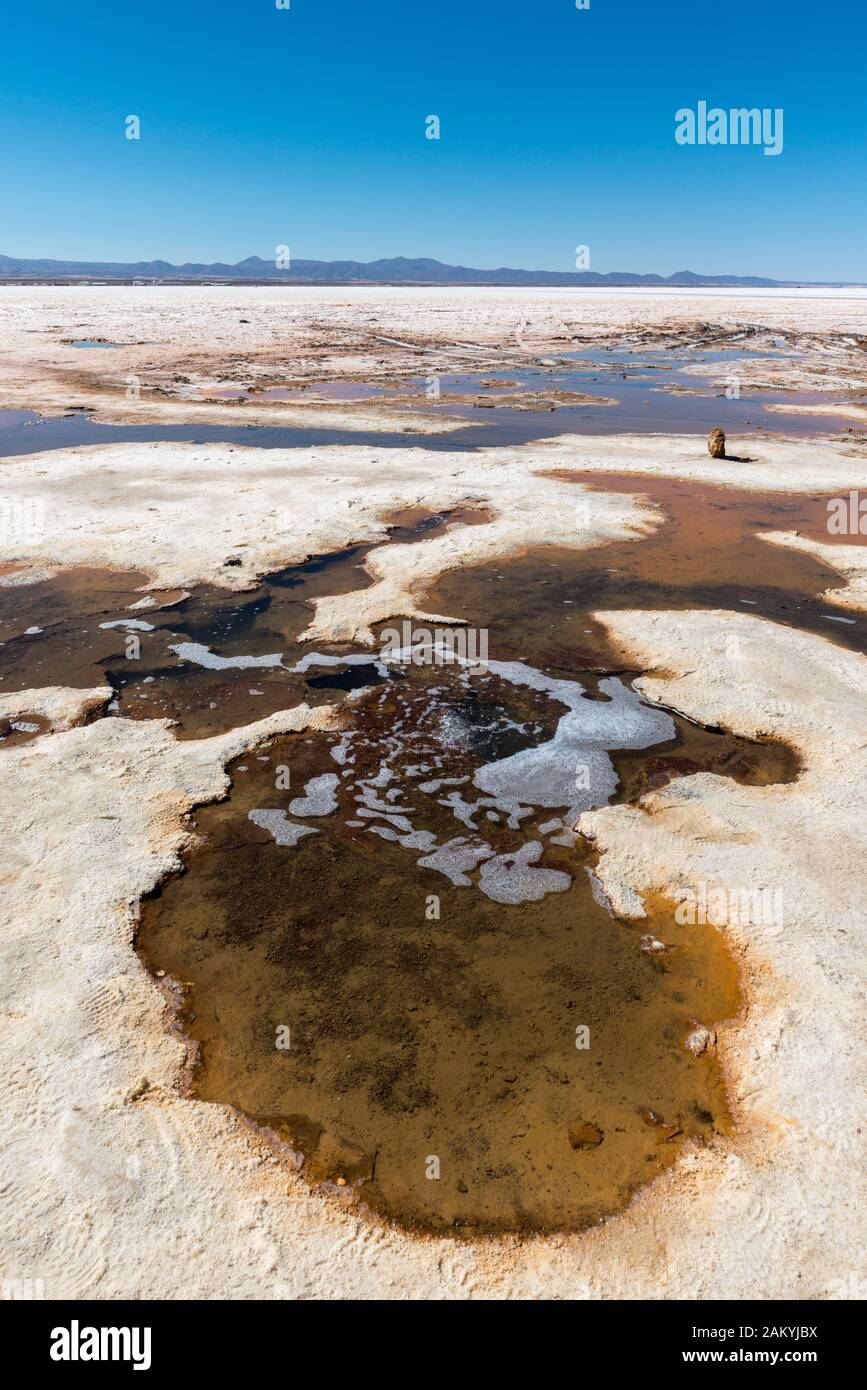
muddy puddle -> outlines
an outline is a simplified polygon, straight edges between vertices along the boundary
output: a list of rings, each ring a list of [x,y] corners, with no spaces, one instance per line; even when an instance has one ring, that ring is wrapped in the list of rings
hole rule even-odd
[[[758,783],[791,778],[797,770],[787,750],[707,731],[644,705],[618,676],[550,679],[525,663],[492,662],[484,672],[398,665],[387,683],[349,696],[344,732],[277,739],[234,763],[229,800],[196,812],[198,842],[179,875],[143,905],[137,948],[162,981],[178,1030],[191,1040],[191,1093],[238,1109],[267,1132],[308,1181],[413,1230],[471,1234],[581,1229],[622,1208],[636,1188],[672,1163],[685,1141],[707,1142],[730,1127],[722,1078],[712,1047],[694,1056],[686,1041],[739,1012],[737,967],[714,928],[677,925],[670,904],[651,904],[647,921],[630,926],[613,918],[592,875],[592,851],[569,831],[578,811],[702,767]]]

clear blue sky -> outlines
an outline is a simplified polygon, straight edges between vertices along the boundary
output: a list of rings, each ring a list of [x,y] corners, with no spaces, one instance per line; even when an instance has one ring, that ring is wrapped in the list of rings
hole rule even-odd
[[[573,269],[575,244],[589,244],[592,269],[757,273],[781,278],[867,280],[867,22],[861,0],[594,0],[585,12],[568,0],[296,0],[286,12],[269,0],[79,0],[6,5],[0,24],[0,253],[82,259],[236,260],[289,244],[293,258],[371,258],[401,254],[481,266]],[[674,112],[704,99],[711,105],[784,108],[785,146],[779,158],[754,147],[681,147],[674,142]],[[441,140],[425,140],[424,121],[432,113],[441,117]],[[141,141],[124,138],[124,118],[141,117]]]

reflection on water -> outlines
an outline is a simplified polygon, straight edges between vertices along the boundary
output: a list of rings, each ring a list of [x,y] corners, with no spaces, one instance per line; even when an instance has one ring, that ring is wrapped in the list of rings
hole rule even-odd
[[[400,429],[401,413],[423,411],[472,422],[472,426],[438,435],[411,433],[412,446],[432,450],[502,447],[565,434],[601,435],[631,433],[705,434],[717,424],[730,433],[764,430],[804,435],[857,432],[851,418],[765,412],[765,404],[830,404],[841,393],[754,388],[749,385],[749,363],[776,354],[742,349],[685,349],[636,351],[592,348],[556,356],[548,366],[539,366],[532,350],[524,357],[510,349],[508,367],[485,373],[448,373],[396,382],[341,382],[252,389],[243,385],[217,388],[200,399],[307,404],[372,401],[390,405],[395,430],[379,432],[300,426],[218,424],[110,425],[93,422],[82,407],[60,418],[43,418],[31,410],[0,410],[0,457],[87,444],[182,441],[204,444],[220,442],[263,448],[288,448],[332,444],[406,447],[408,434]],[[731,367],[723,388],[687,370],[691,365],[714,363]],[[780,354],[781,368],[800,359],[792,353]],[[185,401],[177,400],[174,407],[181,416]],[[572,393],[587,399],[570,403]],[[94,342],[90,346],[111,347],[115,344]],[[498,400],[514,401],[513,405],[496,405]]]

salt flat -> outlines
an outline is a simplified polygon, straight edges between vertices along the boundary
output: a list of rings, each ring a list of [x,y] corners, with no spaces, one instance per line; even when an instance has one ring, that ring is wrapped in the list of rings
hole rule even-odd
[[[867,290],[560,290],[370,287],[113,287],[0,286],[0,408],[89,405],[103,421],[170,420],[172,405],[184,404],[184,419],[197,423],[230,418],[242,423],[310,421],[322,427],[387,428],[388,415],[380,401],[358,405],[257,402],[238,407],[227,400],[203,404],[215,390],[252,383],[263,389],[288,377],[299,384],[339,379],[375,381],[410,372],[422,377],[449,372],[519,367],[548,354],[574,350],[613,335],[635,335],[639,342],[677,335],[701,338],[701,325],[732,331],[755,324],[806,340],[823,339],[813,347],[827,352],[829,335],[842,340],[864,335]],[[81,340],[102,340],[119,345],[112,349],[80,349],[71,344]],[[406,425],[423,433],[432,426],[422,410]],[[839,341],[843,353],[853,342]]]
[[[650,700],[710,726],[787,741],[803,761],[795,782],[748,788],[711,774],[685,775],[634,803],[586,813],[580,824],[601,851],[599,874],[611,901],[631,920],[644,897],[711,880],[783,882],[788,906],[782,930],[727,923],[724,928],[741,963],[747,1008],[718,1039],[736,1122],[734,1136],[688,1149],[622,1212],[586,1233],[528,1241],[423,1239],[369,1221],[308,1188],[232,1111],[185,1096],[185,1047],[166,1030],[165,997],[132,950],[140,898],[175,868],[192,837],[189,809],[227,792],[226,761],[281,731],[332,726],[333,710],[300,706],[220,737],[180,741],[163,719],[100,718],[101,689],[4,690],[4,713],[43,712],[56,731],[1,751],[6,811],[6,861],[0,884],[5,1012],[0,1031],[9,1171],[3,1193],[4,1276],[45,1279],[47,1297],[798,1297],[840,1297],[864,1271],[858,1176],[863,1167],[863,1019],[856,988],[863,966],[865,657],[823,638],[741,613],[643,610],[597,613]],[[63,449],[0,460],[3,496],[21,507],[44,504],[44,531],[3,536],[0,562],[19,582],[82,565],[139,569],[157,589],[213,584],[241,592],[263,572],[354,543],[383,541],[394,508],[476,506],[489,515],[482,524],[369,553],[368,586],[318,600],[307,636],[371,642],[373,625],[394,615],[426,616],[425,591],[443,572],[546,544],[579,548],[644,537],[666,520],[642,494],[642,476],[795,495],[867,489],[867,449],[859,435],[793,439],[772,433],[737,438],[738,461],[709,459],[701,437],[627,435],[465,451],[347,445],[288,451],[171,442]],[[729,335],[748,325],[793,336],[804,356],[792,383],[817,382],[830,353],[836,384],[862,379],[866,291],[648,291],[152,288],[0,288],[0,406],[45,410],[85,403],[107,422],[138,418],[251,420],[249,405],[189,400],[229,383],[363,379],[493,369],[615,338],[707,340],[709,324]],[[363,404],[267,405],[284,423],[394,430],[393,411]],[[850,582],[825,598],[862,612],[867,606],[856,546],[823,546],[786,531],[784,521],[768,541],[816,554]],[[626,475],[628,492],[589,492],[550,473]],[[123,342],[116,355],[63,345],[81,337]],[[422,410],[405,422],[412,432],[434,427]],[[726,660],[725,638],[735,634],[738,660]]]

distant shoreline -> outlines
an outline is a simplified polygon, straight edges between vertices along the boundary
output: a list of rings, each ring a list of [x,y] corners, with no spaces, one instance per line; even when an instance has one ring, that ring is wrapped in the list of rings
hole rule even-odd
[[[78,275],[60,276],[6,276],[0,273],[0,286],[16,286],[149,287],[164,286],[215,288],[394,288],[451,290],[456,289],[496,289],[606,291],[617,290],[664,292],[670,290],[685,290],[697,293],[717,289],[741,293],[754,291],[827,290],[867,289],[867,283],[841,282],[778,281],[734,283],[730,280],[638,282],[616,280],[577,284],[571,282],[555,283],[530,283],[517,281],[399,280],[252,278],[210,279],[202,277],[102,277],[93,279]]]

